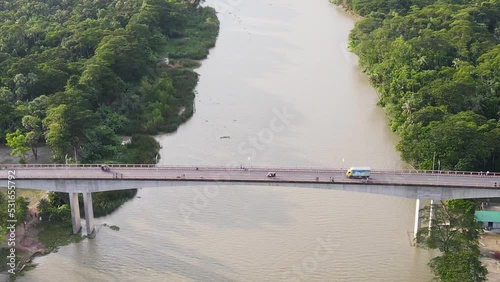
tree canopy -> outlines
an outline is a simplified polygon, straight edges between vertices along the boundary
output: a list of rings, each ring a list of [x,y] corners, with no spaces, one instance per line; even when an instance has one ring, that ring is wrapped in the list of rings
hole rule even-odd
[[[485,266],[481,263],[478,239],[482,228],[481,224],[475,220],[475,214],[476,205],[474,201],[468,200],[448,200],[450,201],[437,203],[423,209],[421,215],[425,227],[419,229],[416,240],[419,245],[433,249],[439,249],[441,255],[431,259],[429,266],[435,274],[439,281],[448,282],[468,281],[473,282],[486,281],[486,276],[488,272]]]
[[[397,146],[404,160],[421,169],[432,169],[433,157],[440,161],[442,170],[500,170],[500,2],[495,0],[484,1],[468,0],[423,0],[389,1],[340,0],[336,3],[346,3],[356,12],[364,16],[350,33],[350,47],[360,58],[360,64],[379,93],[380,97],[379,103],[388,115],[392,129],[402,138]]]
[[[36,155],[36,149],[45,142],[53,148],[55,161],[63,161],[65,156],[76,152],[81,162],[91,162],[113,157],[120,145],[116,134],[151,133],[175,130],[179,124],[192,115],[193,91],[198,77],[191,68],[196,65],[192,61],[206,57],[209,48],[214,46],[218,28],[218,22],[213,9],[199,6],[200,1],[175,0],[136,0],[46,1],[20,0],[3,2],[0,11],[0,115],[0,141],[5,143],[9,133],[12,147],[22,161],[27,147]]]

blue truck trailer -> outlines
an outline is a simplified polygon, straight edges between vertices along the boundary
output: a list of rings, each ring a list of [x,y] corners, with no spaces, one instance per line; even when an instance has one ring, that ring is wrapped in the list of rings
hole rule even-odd
[[[369,167],[352,167],[347,170],[346,174],[348,178],[369,178],[371,175],[371,168]]]

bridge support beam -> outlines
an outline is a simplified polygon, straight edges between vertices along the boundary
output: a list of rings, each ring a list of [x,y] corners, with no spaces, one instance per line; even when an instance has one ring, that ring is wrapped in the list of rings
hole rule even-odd
[[[87,236],[91,236],[95,229],[94,222],[94,216],[93,211],[92,198],[91,193],[87,192],[88,193],[83,193],[84,207],[85,215],[87,230]]]
[[[421,226],[421,222],[420,211],[422,208],[422,204],[419,198],[416,199],[415,217],[414,234],[414,238],[418,237],[417,236],[417,233]]]
[[[71,216],[71,220],[72,224],[73,234],[77,234],[80,232],[81,226],[80,211],[78,197],[78,193],[69,193],[69,197]]]

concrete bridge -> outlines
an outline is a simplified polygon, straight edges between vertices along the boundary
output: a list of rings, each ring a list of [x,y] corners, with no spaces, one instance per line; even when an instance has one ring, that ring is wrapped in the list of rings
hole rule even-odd
[[[81,230],[78,192],[83,194],[87,233],[91,234],[94,230],[94,221],[91,193],[98,192],[138,188],[147,188],[177,186],[216,185],[248,185],[296,187],[343,190],[397,196],[417,199],[415,223],[415,233],[420,226],[419,211],[421,207],[420,200],[426,199],[432,201],[452,199],[479,198],[489,198],[500,197],[500,173],[449,171],[385,170],[373,170],[370,179],[350,179],[346,177],[344,169],[313,168],[258,167],[178,166],[136,165],[117,164],[108,166],[110,170],[104,170],[98,165],[5,165],[0,165],[0,178],[7,187],[9,179],[19,189],[39,189],[69,193],[73,232],[77,233]],[[277,173],[275,177],[267,177],[269,172]]]

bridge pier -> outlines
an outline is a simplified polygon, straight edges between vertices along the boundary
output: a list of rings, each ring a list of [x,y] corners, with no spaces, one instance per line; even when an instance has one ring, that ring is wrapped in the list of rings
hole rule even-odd
[[[417,198],[416,201],[415,216],[414,235],[414,239],[415,237],[416,239],[418,230],[421,228],[421,222],[420,211],[423,207],[421,200]],[[432,225],[432,220],[434,219],[436,210],[435,209],[435,205],[434,207],[435,200],[431,199],[430,201],[429,208],[429,219],[428,228],[429,230],[428,235],[430,236]]]
[[[434,219],[435,215],[434,200],[431,200],[430,203],[429,220],[429,226],[428,224],[429,232],[429,237],[431,234],[432,220]]]
[[[421,222],[420,211],[422,208],[422,204],[419,198],[416,199],[415,217],[414,234],[414,238],[418,237],[417,236],[417,233],[421,226]]]
[[[85,216],[87,228],[87,234],[89,237],[93,233],[95,229],[94,222],[94,218],[92,201],[92,197],[90,192],[85,192],[87,193],[83,193],[84,206]]]
[[[72,224],[73,234],[78,234],[80,231],[81,227],[80,210],[79,208],[78,193],[69,193],[69,197],[71,216],[71,220]]]

